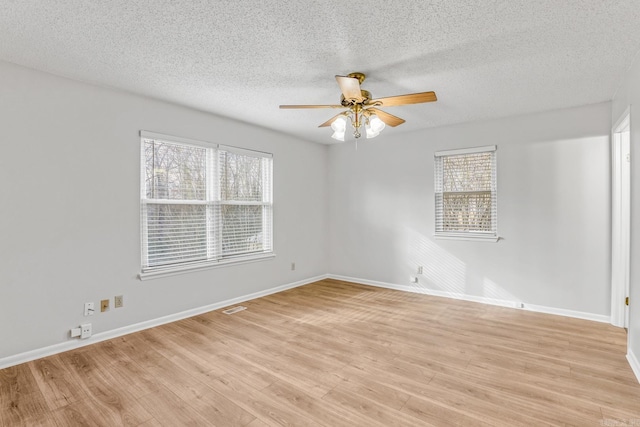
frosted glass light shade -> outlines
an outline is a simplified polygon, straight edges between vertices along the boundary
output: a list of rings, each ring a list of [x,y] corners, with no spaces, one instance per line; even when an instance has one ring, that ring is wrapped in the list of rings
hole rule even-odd
[[[384,129],[386,125],[385,124],[377,115],[373,114],[369,119],[369,124],[373,132],[379,133],[380,132]]]
[[[332,122],[331,127],[336,133],[344,133],[346,129],[346,122],[347,124],[346,118],[341,116],[337,118]]]
[[[373,138],[379,135],[381,131],[385,128],[385,123],[381,120],[373,113],[369,118],[365,126],[366,136],[368,139]]]
[[[344,130],[341,132],[335,131],[332,135],[331,137],[334,139],[341,141],[344,141],[345,139],[345,134]]]
[[[368,123],[366,126],[365,124],[366,138],[368,139],[373,138],[379,135],[379,132],[374,132],[372,128]]]

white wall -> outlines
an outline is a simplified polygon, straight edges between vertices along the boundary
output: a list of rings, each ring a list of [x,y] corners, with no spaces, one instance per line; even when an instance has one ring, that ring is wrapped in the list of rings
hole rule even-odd
[[[332,274],[403,286],[411,286],[419,290],[461,294],[472,298],[514,301],[556,309],[585,313],[606,319],[610,311],[610,103],[498,120],[439,128],[395,136],[393,129],[387,129],[379,139],[361,142],[356,150],[353,143],[331,146],[329,156],[330,252],[330,270]],[[433,156],[436,150],[471,147],[497,144],[498,192],[498,232],[502,239],[496,243],[442,240],[434,240]],[[418,285],[410,285],[410,276],[415,275],[418,265],[425,268]]]
[[[270,131],[174,105],[113,90],[89,85],[0,62],[0,134],[2,138],[0,167],[0,359],[68,341],[69,329],[87,320],[92,321],[94,333],[103,332],[325,274],[328,267],[326,188],[327,148]],[[140,150],[139,133],[141,129],[274,153],[274,239],[276,258],[267,261],[209,270],[141,282],[136,277],[140,270],[139,188]],[[116,295],[124,295],[125,307],[86,318],[82,316],[84,302],[112,298]],[[297,268],[291,272],[290,265],[294,260]]]
[[[631,226],[630,294],[629,317],[629,347],[628,351],[636,365],[634,367],[636,375],[640,381],[640,251],[640,153],[639,149],[640,139],[640,112],[636,106],[640,104],[640,57],[624,77],[612,103],[612,122],[616,122],[630,105],[631,107]]]

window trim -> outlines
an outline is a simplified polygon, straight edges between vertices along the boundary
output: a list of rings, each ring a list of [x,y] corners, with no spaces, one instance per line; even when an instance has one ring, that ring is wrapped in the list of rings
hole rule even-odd
[[[276,257],[275,251],[270,253],[251,254],[251,256],[244,256],[228,257],[216,262],[206,261],[187,263],[178,266],[174,266],[163,268],[157,268],[147,271],[141,271],[138,275],[138,279],[142,281],[152,279],[177,275],[192,272],[244,264],[268,260]]]
[[[496,242],[500,240],[497,228],[497,218],[492,218],[492,222],[495,221],[495,231],[434,231],[434,239],[445,240],[479,241],[490,242]],[[490,145],[488,146],[483,146],[467,148],[436,151],[434,154],[434,162],[438,157],[455,156],[492,152],[494,153],[494,162],[493,173],[497,171],[497,145]],[[491,192],[495,194],[495,210],[497,213],[497,175],[494,183],[495,189]],[[438,205],[436,199],[438,192],[434,187],[434,206],[437,213]],[[437,225],[436,212],[434,215],[434,227]],[[435,172],[435,164],[434,166],[434,174]]]
[[[144,268],[145,255],[144,250],[144,239],[146,223],[143,214],[143,205],[147,203],[162,203],[162,198],[151,201],[143,198],[142,192],[146,182],[145,170],[143,166],[144,152],[144,139],[158,140],[172,143],[185,144],[210,149],[220,150],[258,158],[267,158],[273,161],[273,157],[271,153],[180,137],[142,130],[139,131],[141,152],[140,165],[140,220],[141,224],[140,231],[140,252],[141,250],[139,281],[176,275],[196,271],[262,261],[274,258],[276,256],[274,248],[273,231],[273,176],[269,176],[271,188],[270,201],[254,202],[245,202],[250,205],[269,205],[271,209],[271,222],[270,227],[271,241],[271,249],[267,251],[250,252],[243,254],[229,255],[215,259],[201,260],[169,265]],[[186,201],[169,199],[170,204],[201,204],[206,205],[213,202],[209,200],[192,200]],[[214,202],[220,205],[227,204],[238,204],[219,200]],[[210,185],[206,191],[210,191]]]
[[[469,232],[466,234],[462,233],[442,232],[434,233],[434,238],[440,240],[452,240],[475,241],[480,241],[497,242],[501,238],[496,234],[491,233],[473,232]],[[477,234],[471,234],[473,233],[479,233]]]

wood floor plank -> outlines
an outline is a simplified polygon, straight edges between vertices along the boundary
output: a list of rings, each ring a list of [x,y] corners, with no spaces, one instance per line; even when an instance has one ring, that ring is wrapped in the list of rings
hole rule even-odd
[[[418,425],[438,425],[421,423],[420,419],[416,418],[409,414],[381,405],[377,402],[360,395],[352,393],[349,389],[344,388],[342,385],[338,385],[324,396],[322,400],[331,404],[336,405],[354,414],[358,420],[358,425],[367,426],[405,426],[410,427]]]
[[[385,379],[371,379],[361,373],[357,373],[347,376],[340,384],[341,388],[348,390],[352,393],[365,397],[372,401],[377,402],[381,405],[387,406],[393,409],[400,410],[412,395],[391,385],[387,385]]]
[[[402,368],[398,369],[397,365],[375,362],[364,361],[363,363],[351,365],[341,371],[341,375],[348,379],[365,377],[378,380],[387,386],[404,393],[415,396],[424,396],[432,394],[432,389],[427,386],[436,374],[433,372],[425,372],[420,375],[415,375],[410,373]]]
[[[242,381],[229,376],[216,379],[208,385],[218,392],[226,396],[245,410],[263,421],[269,425],[280,426],[300,426],[304,425],[313,426],[318,426],[323,425],[318,422],[310,418],[295,406],[286,401],[274,399],[270,394],[255,390],[251,385],[246,384]]]
[[[207,425],[260,427],[269,426],[439,426],[448,425],[483,426],[552,425],[556,426],[629,425],[640,422],[640,386],[626,360],[626,331],[607,324],[386,289],[330,279],[242,303],[247,309],[231,315],[215,311],[5,369],[0,370],[0,426],[147,426]]]
[[[68,372],[62,364],[62,362],[58,355],[37,360],[30,364],[31,371],[50,409],[55,410],[67,405],[75,401],[82,400],[85,396],[69,376]]]
[[[152,416],[160,425],[169,427],[174,426],[188,425],[199,426],[211,425],[208,420],[199,414],[186,402],[164,387],[160,387],[156,392],[148,394],[138,399],[138,401]]]
[[[162,385],[191,407],[201,416],[215,425],[243,426],[254,420],[254,416],[244,410],[221,394],[213,390],[209,385],[217,377],[197,374],[195,376],[175,363],[175,359],[165,359],[157,365],[149,368],[150,372],[155,376]]]
[[[530,378],[523,374],[515,375],[511,372],[506,370],[501,372],[493,371],[486,372],[466,370],[462,371],[450,370],[439,374],[446,376],[452,382],[466,383],[498,393],[503,402],[509,402],[510,407],[545,422],[556,421],[567,423],[573,420],[588,419],[595,420],[599,419],[600,413],[598,405],[584,400],[558,390],[559,381],[551,381],[543,384],[530,382]]]
[[[338,373],[323,369],[313,365],[313,361],[306,360],[299,355],[292,352],[280,354],[274,354],[267,351],[261,352],[245,350],[240,353],[241,357],[257,366],[265,367],[279,379],[296,384],[311,394],[319,398],[341,381],[341,378]]]
[[[58,426],[80,427],[85,426],[92,427],[105,426],[108,421],[96,416],[96,412],[91,403],[88,399],[75,402],[74,403],[63,407],[51,413],[52,418]]]
[[[34,419],[38,419],[50,411],[45,398],[37,383],[32,373],[33,361],[32,364],[24,364],[0,370],[0,424],[4,426],[21,425],[27,425],[30,420]]]
[[[402,412],[410,415],[421,421],[419,425],[424,424],[438,426],[448,425],[471,426],[492,426],[489,423],[463,413],[454,411],[450,407],[441,405],[426,399],[422,399],[415,397],[411,397],[403,407]]]
[[[60,359],[67,367],[67,371],[70,378],[83,392],[87,397],[82,401],[93,409],[89,413],[100,422],[97,424],[134,426],[149,420],[152,416],[136,401],[140,396],[133,394],[131,389],[127,386],[128,382],[120,382],[112,373],[112,365],[106,367],[100,364],[100,358],[93,355],[89,348],[85,348],[75,352],[68,352],[58,355]],[[73,407],[74,403],[67,405]]]
[[[261,366],[257,366],[236,354],[228,353],[224,351],[216,354],[214,362],[215,368],[207,374],[211,378],[215,378],[226,375],[231,375],[251,384],[256,390],[261,390],[269,386],[279,379],[268,368]]]
[[[341,407],[327,404],[323,401],[315,398],[309,394],[305,393],[302,389],[284,381],[277,381],[262,391],[267,393],[281,401],[286,401],[297,408],[310,418],[322,425],[339,427],[340,426],[351,426],[358,425],[359,417]]]
[[[267,427],[270,425],[258,418],[255,419],[255,420],[248,424],[247,425],[246,427]]]
[[[492,425],[510,425],[529,426],[544,421],[552,424],[556,422],[560,425],[567,420],[557,419],[545,419],[545,415],[534,414],[524,409],[511,399],[512,396],[504,393],[499,389],[485,386],[451,377],[438,373],[429,384],[432,391],[427,398],[442,405]],[[576,416],[572,416],[571,420],[576,420]]]
[[[250,424],[256,417],[219,393],[211,389],[200,395],[194,396],[185,400],[198,414],[207,419],[209,424],[220,426],[244,426]]]

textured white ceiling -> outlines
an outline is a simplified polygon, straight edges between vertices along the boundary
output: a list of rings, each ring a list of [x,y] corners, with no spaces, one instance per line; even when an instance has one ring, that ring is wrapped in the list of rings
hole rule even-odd
[[[321,143],[332,143],[329,129],[316,127],[334,114],[336,110],[279,110],[278,104],[337,104],[340,93],[333,75],[359,71],[368,74],[362,87],[378,97],[432,90],[439,96],[436,103],[386,108],[388,112],[408,120],[403,126],[383,131],[396,133],[443,125],[601,102],[611,99],[621,78],[640,48],[640,0],[478,0],[306,1],[264,0],[260,1],[166,0],[4,0],[0,1],[0,59],[83,81],[119,88],[263,126]]]

